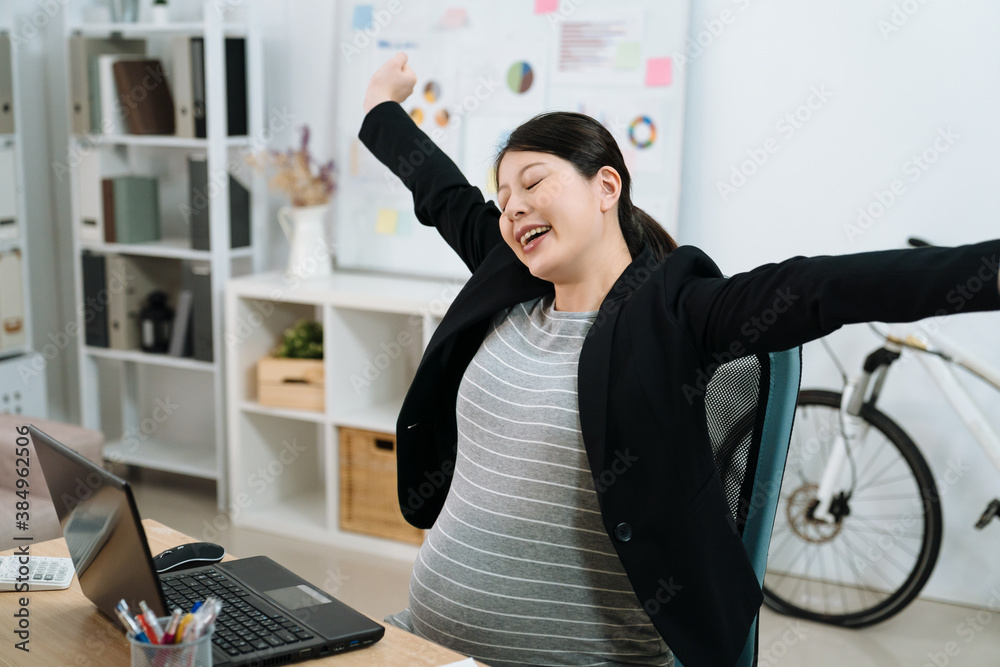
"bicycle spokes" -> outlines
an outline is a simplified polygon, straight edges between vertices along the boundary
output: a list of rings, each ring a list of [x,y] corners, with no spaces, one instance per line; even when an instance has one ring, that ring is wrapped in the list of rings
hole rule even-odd
[[[773,531],[765,583],[767,604],[785,613],[843,625],[866,625],[886,618],[907,603],[923,585],[936,558],[940,537],[940,512],[934,481],[911,441],[891,421],[875,411],[888,425],[866,414],[864,437],[850,442],[851,469],[837,477],[828,514],[816,514],[818,488],[839,431],[839,395],[828,392],[801,392]]]

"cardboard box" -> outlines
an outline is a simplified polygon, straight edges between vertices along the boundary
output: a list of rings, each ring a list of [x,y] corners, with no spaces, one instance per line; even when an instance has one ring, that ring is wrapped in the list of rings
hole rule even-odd
[[[325,411],[324,372],[324,360],[308,359],[295,359],[266,357],[259,360],[257,367],[258,393],[258,404],[265,406],[321,411]]]

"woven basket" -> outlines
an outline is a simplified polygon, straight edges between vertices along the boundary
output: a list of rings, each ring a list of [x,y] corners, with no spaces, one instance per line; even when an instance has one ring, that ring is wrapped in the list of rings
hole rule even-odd
[[[387,538],[418,545],[423,543],[424,531],[410,525],[403,517],[398,502],[396,478],[395,435],[342,427],[338,430],[340,434],[340,529]]]

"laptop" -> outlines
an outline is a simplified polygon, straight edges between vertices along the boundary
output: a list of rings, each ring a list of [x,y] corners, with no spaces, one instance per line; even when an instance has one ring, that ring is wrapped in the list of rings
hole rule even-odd
[[[224,601],[213,635],[213,663],[217,666],[286,664],[370,646],[383,637],[385,628],[267,557],[258,556],[157,575],[129,484],[30,425],[29,431],[84,594],[117,625],[114,607],[122,598],[135,610],[143,599],[158,616],[167,616],[175,604],[187,611],[193,601],[212,593]],[[97,534],[82,534],[87,526]]]

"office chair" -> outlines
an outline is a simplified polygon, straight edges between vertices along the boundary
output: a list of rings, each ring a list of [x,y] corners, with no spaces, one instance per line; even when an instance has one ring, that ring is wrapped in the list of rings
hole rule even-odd
[[[727,501],[760,584],[764,578],[769,544],[788,450],[801,374],[801,347],[785,351],[743,357],[719,366],[709,382],[705,398],[707,420],[715,461],[726,493]],[[757,665],[758,617],[752,626],[744,649],[734,667],[752,667]],[[676,667],[684,667],[677,660]]]

